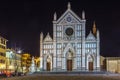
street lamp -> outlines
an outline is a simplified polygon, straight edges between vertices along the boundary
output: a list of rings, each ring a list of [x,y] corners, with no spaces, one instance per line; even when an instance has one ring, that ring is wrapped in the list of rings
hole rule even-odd
[[[17,52],[17,53],[21,54],[22,52],[23,51],[19,49]]]

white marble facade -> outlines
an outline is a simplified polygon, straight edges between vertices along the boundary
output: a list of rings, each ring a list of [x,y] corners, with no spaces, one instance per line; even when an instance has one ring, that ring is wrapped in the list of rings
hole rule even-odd
[[[41,70],[46,71],[99,71],[100,69],[100,38],[98,29],[96,29],[95,21],[93,25],[93,29],[86,37],[86,24],[85,13],[83,10],[82,14],[82,18],[81,18],[77,15],[71,10],[71,6],[69,2],[67,8],[67,9],[63,15],[59,18],[57,18],[57,14],[56,13],[54,14],[53,25],[53,36],[52,38],[49,34],[49,32],[45,38],[43,34],[41,31],[40,38],[40,59],[41,57],[40,66]]]

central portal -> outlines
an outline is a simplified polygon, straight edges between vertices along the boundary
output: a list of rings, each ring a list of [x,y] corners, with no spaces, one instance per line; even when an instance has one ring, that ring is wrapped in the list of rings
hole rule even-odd
[[[67,71],[72,71],[72,59],[68,59],[67,62]]]
[[[66,69],[67,67],[67,71],[72,71],[73,67],[73,52],[69,49],[67,53],[67,58],[66,63],[67,61],[66,67],[67,65]]]

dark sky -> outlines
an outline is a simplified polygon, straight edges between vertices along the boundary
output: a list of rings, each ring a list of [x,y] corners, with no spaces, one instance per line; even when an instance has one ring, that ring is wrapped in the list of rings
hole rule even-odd
[[[49,31],[52,36],[52,25],[53,15],[55,11],[59,17],[64,13],[67,8],[67,3],[70,2],[71,2],[71,6],[73,11],[79,16],[81,17],[81,12],[84,10],[86,14],[86,26],[87,34],[92,28],[93,21],[97,21],[96,22],[97,27],[100,31],[101,44],[100,51],[101,55],[108,56],[120,56],[120,7],[119,2],[111,1],[107,1],[103,0],[97,1],[99,0],[44,0],[34,1],[36,0],[31,1],[27,1],[23,0],[19,1],[18,0],[12,1],[11,0],[7,1],[4,0],[4,3],[3,1],[1,2],[0,0],[0,35],[4,37],[9,40],[8,43],[8,48],[15,47],[15,46],[21,48],[25,52],[31,53],[32,55],[37,56],[39,55],[39,35],[41,31],[46,35],[47,31],[48,33]]]

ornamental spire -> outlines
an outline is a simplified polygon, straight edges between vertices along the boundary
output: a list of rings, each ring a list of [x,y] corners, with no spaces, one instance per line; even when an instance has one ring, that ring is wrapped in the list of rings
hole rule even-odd
[[[85,11],[82,11],[82,19],[85,19]]]
[[[96,26],[95,21],[94,20],[93,27],[93,33],[95,36],[97,31]]]
[[[40,41],[44,40],[43,39],[43,32],[41,32],[40,35]]]
[[[70,8],[71,10],[71,5],[69,1],[67,6],[69,10]]]
[[[49,32],[48,31],[47,36],[49,36]]]
[[[54,16],[54,21],[58,20],[57,19],[57,15],[55,11]]]

